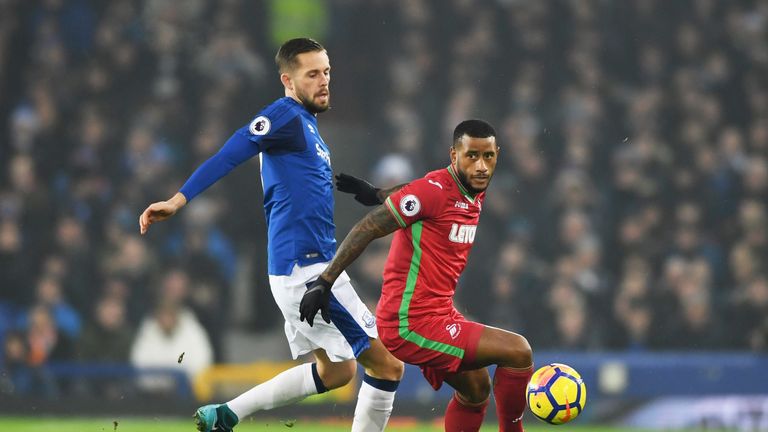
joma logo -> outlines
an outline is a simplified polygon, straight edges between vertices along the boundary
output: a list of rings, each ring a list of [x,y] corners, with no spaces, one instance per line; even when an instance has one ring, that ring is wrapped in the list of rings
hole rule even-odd
[[[449,240],[456,243],[470,244],[474,242],[476,231],[476,225],[463,225],[453,224],[449,236]]]

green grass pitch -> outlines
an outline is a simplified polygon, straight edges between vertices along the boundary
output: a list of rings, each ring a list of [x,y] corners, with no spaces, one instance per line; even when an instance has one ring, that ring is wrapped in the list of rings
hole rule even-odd
[[[116,418],[65,418],[43,417],[32,418],[22,417],[0,417],[0,431],[19,432],[151,432],[195,432],[192,419]],[[236,428],[236,432],[332,432],[349,430],[350,424],[348,419],[335,420],[321,419],[248,419]],[[594,432],[641,432],[637,429],[599,427],[591,425],[571,425],[564,427],[548,426],[530,418],[526,424],[526,432],[562,432],[576,430]],[[394,432],[438,432],[443,430],[441,425],[436,423],[420,423],[399,419],[394,419],[386,430]],[[498,431],[497,425],[483,426],[482,432]]]

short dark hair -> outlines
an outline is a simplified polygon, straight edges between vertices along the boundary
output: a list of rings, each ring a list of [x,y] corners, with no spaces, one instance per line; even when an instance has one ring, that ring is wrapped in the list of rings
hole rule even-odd
[[[458,125],[456,127],[453,134],[453,147],[465,135],[474,138],[480,138],[495,137],[496,133],[493,127],[488,123],[482,120],[473,119],[463,121]]]
[[[296,67],[297,65],[297,56],[302,53],[318,51],[325,51],[325,48],[318,42],[310,38],[296,38],[287,41],[280,47],[275,57],[275,61],[278,67],[279,72],[283,73]]]

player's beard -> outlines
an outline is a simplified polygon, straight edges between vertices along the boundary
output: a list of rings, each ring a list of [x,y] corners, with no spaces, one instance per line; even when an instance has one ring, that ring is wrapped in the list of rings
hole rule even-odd
[[[321,113],[327,111],[330,107],[330,92],[328,95],[328,104],[324,106],[319,105],[315,103],[313,97],[305,94],[297,93],[298,98],[304,106],[310,113],[315,114]]]
[[[485,191],[487,187],[483,188],[476,188],[472,186],[467,175],[456,165],[455,169],[458,178],[460,182],[464,187],[467,191],[474,195]],[[490,176],[486,184],[489,185],[490,183]]]

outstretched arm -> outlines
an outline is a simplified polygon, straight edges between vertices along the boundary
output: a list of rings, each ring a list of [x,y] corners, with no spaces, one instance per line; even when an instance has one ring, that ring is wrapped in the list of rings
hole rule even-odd
[[[259,147],[250,141],[244,136],[236,131],[219,151],[198,167],[178,192],[169,200],[156,202],[147,207],[139,218],[140,234],[145,234],[152,223],[164,220],[172,216],[189,201],[227,174],[237,166],[259,153]]]
[[[399,190],[407,184],[402,184],[391,188],[385,189],[378,188],[366,181],[344,173],[341,173],[335,176],[337,189],[342,192],[353,194],[356,200],[366,206],[372,206],[382,204],[389,195]]]
[[[331,288],[338,277],[365,249],[375,239],[386,236],[400,228],[395,218],[386,207],[382,205],[374,209],[355,225],[342,242],[337,251],[335,256],[327,268],[309,288],[302,298],[300,306],[300,321],[306,320],[311,327],[315,316],[318,311],[326,322],[330,323],[329,308],[329,300]]]

